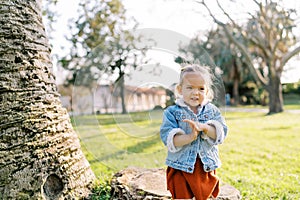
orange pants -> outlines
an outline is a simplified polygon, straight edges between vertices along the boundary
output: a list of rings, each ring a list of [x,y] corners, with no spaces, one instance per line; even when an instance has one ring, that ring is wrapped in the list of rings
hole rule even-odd
[[[219,193],[219,180],[216,175],[216,171],[206,172],[203,169],[203,165],[199,157],[195,164],[195,168],[193,173],[189,173],[169,167],[167,169],[167,188],[171,193],[173,199],[190,199],[194,197],[198,200],[206,200],[212,196],[216,198]]]

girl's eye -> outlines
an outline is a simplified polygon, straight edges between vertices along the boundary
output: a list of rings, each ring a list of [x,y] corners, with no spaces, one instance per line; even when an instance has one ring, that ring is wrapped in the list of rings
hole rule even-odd
[[[191,90],[192,88],[193,87],[187,86],[186,89]]]

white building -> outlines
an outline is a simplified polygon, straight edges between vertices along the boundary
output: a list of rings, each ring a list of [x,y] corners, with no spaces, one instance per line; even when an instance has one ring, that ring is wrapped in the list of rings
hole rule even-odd
[[[67,108],[69,112],[73,115],[79,115],[97,113],[122,113],[121,98],[119,89],[114,89],[113,85],[98,85],[95,90],[90,90],[86,88],[82,87],[77,87],[72,90],[72,94],[68,94],[68,96],[62,96],[61,99],[63,106]],[[133,112],[151,110],[158,106],[164,108],[166,105],[166,92],[164,88],[156,87],[147,87],[125,86],[125,104],[127,112]]]
[[[126,108],[128,112],[133,112],[149,110],[154,109],[156,106],[165,107],[166,98],[166,94],[165,89],[156,87],[146,88],[137,87],[133,86],[125,86],[125,102]],[[94,111],[101,113],[118,113],[122,112],[121,99],[120,93],[118,89],[114,89],[111,85],[101,85],[97,87],[97,88],[94,94]]]

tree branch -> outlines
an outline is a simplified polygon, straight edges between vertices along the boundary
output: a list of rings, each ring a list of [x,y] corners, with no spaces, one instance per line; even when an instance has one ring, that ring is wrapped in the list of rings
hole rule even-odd
[[[257,37],[252,37],[254,38],[249,38],[250,42],[252,42],[255,46],[259,47],[259,48],[263,53],[266,57],[270,57],[270,52],[269,54],[266,50],[267,48],[263,45],[263,41],[262,41]]]
[[[225,24],[223,23],[214,17],[214,16],[211,11],[208,7],[204,1],[204,0],[201,1],[196,1],[196,2],[201,4],[206,8],[209,13],[209,15],[213,18],[214,22],[221,26]]]
[[[219,0],[217,0],[217,4],[220,9],[221,9],[223,13],[232,23],[235,27],[239,28],[239,26],[237,26],[235,22],[223,8],[219,2]]]
[[[238,47],[245,57],[249,66],[249,68],[254,77],[254,79],[258,82],[262,83],[263,85],[267,85],[267,81],[260,72],[256,69],[255,68],[252,62],[250,54],[247,51],[244,46],[235,39],[230,32],[227,27],[226,24],[223,23],[217,19],[215,17],[212,13],[211,11],[206,4],[204,0],[200,1],[196,1],[199,3],[203,5],[208,10],[209,14],[218,25],[219,25],[224,29],[225,33],[231,42],[235,44]],[[222,7],[221,9],[223,9]]]
[[[300,46],[297,47],[292,51],[286,54],[285,55],[282,60],[281,65],[282,66],[283,66],[294,56],[300,52]]]
[[[247,51],[244,46],[235,39],[230,33],[228,29],[225,25],[221,26],[223,27],[226,34],[230,40],[231,41],[239,48],[245,57],[249,66],[249,68],[253,75],[256,81],[260,82],[264,85],[267,85],[267,81],[257,69],[256,70],[252,62],[250,54]]]

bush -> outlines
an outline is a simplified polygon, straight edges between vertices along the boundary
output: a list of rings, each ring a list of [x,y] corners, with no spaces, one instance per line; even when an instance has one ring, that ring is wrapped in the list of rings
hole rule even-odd
[[[163,110],[162,106],[158,105],[157,105],[152,109],[155,110]]]
[[[282,85],[283,91],[283,93],[291,93],[300,94],[300,81],[296,82],[298,83],[287,83]]]

